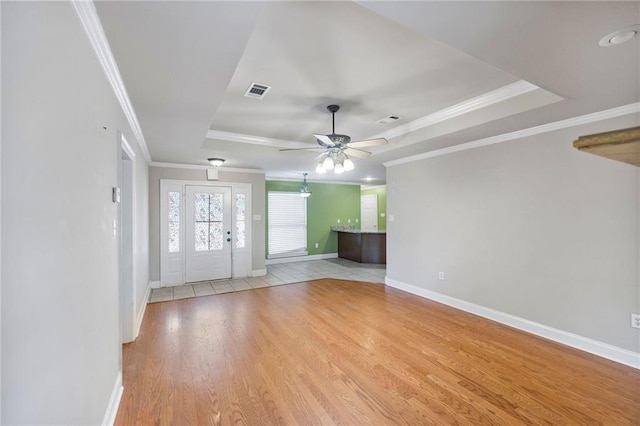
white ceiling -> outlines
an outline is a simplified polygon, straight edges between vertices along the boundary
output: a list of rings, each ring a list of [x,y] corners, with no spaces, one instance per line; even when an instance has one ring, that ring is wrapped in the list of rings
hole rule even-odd
[[[640,23],[640,2],[301,2],[96,2],[96,7],[146,139],[153,161],[205,165],[208,156],[227,158],[226,167],[263,169],[270,177],[295,178],[308,171],[311,178],[368,183],[385,182],[384,162],[423,152],[639,101],[639,40],[603,49],[597,41],[612,30]],[[312,133],[331,133],[331,118],[325,107],[332,102],[342,106],[336,117],[336,132],[350,135],[355,141],[381,135],[389,139],[389,145],[373,148],[370,159],[354,159],[356,169],[342,175],[314,175],[316,151],[279,152],[279,148],[315,146]],[[273,86],[262,101],[242,96],[252,81]],[[388,127],[374,122],[392,113],[403,118]]]

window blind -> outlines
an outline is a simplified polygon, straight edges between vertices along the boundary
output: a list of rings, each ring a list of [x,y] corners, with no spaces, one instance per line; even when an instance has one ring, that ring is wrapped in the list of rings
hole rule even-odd
[[[268,191],[268,258],[289,257],[307,255],[307,225],[306,198],[301,197],[297,192],[286,192]]]

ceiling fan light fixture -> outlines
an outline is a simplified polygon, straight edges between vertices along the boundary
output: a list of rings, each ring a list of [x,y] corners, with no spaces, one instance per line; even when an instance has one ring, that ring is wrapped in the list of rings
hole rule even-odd
[[[323,162],[323,166],[325,170],[332,170],[334,167],[334,161],[331,155],[330,155],[326,157]]]
[[[344,172],[345,170],[343,164],[339,163],[335,165],[334,169],[334,173],[336,174],[340,174]]]
[[[350,158],[346,157],[343,163],[344,169],[345,171],[349,171],[353,170],[355,166],[354,165],[353,161]]]
[[[326,170],[323,165],[322,160],[321,163],[320,161],[316,167],[316,173],[322,174],[326,173]]]

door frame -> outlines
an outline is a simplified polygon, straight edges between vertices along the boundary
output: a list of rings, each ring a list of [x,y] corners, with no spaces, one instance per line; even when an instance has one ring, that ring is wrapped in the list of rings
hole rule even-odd
[[[213,181],[204,181],[160,179],[160,233],[160,287],[172,286],[185,284],[186,266],[185,246],[186,242],[185,228],[186,210],[185,202],[186,198],[186,186],[231,187],[232,228],[231,267],[232,278],[242,278],[250,276],[252,271],[252,184],[244,183]],[[172,254],[168,252],[168,213],[167,209],[168,197],[168,192],[180,192],[181,196],[180,211],[180,249],[178,253]],[[245,194],[245,244],[243,248],[236,247],[236,207],[235,202],[237,194]]]
[[[136,183],[135,152],[129,144],[123,134],[120,133],[118,164],[119,174],[118,185],[120,189],[120,201],[118,205],[119,227],[119,261],[121,342],[125,343],[133,341],[136,336],[136,299],[135,283],[136,271],[135,253],[136,241],[135,207],[136,199]]]

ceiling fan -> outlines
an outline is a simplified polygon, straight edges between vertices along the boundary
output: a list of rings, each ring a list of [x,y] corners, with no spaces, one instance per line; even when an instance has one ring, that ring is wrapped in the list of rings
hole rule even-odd
[[[380,138],[351,142],[351,136],[335,133],[335,114],[341,107],[333,104],[326,107],[332,115],[332,133],[327,135],[319,134],[313,134],[317,141],[319,147],[305,148],[281,149],[279,151],[306,150],[315,150],[322,149],[326,151],[322,156],[316,170],[319,173],[324,173],[328,170],[334,169],[334,173],[342,173],[342,172],[351,170],[355,167],[349,156],[361,158],[366,158],[373,154],[360,148],[383,145],[389,142],[384,138]]]

